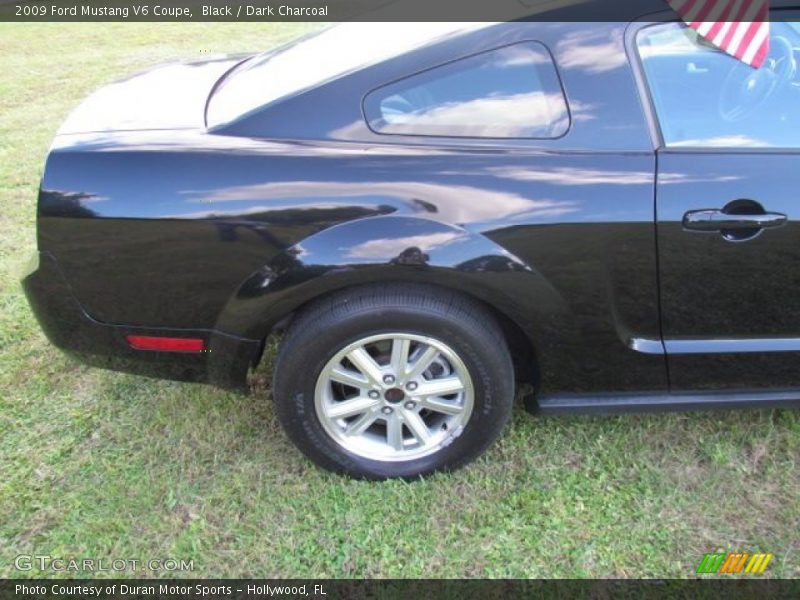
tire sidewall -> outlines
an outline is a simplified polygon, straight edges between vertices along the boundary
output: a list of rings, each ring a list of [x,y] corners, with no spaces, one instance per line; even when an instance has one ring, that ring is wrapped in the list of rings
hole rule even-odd
[[[399,307],[390,310],[376,310],[348,315],[321,330],[311,326],[301,331],[294,343],[300,350],[280,361],[276,368],[275,389],[279,419],[294,442],[316,462],[325,468],[361,477],[382,479],[388,477],[414,477],[438,470],[454,468],[474,458],[496,439],[508,419],[513,392],[513,371],[505,349],[491,348],[484,332],[457,319],[444,318],[441,314]],[[315,393],[318,377],[329,360],[344,347],[368,336],[391,333],[406,333],[434,338],[448,345],[463,361],[472,379],[474,394],[473,410],[469,420],[458,437],[451,438],[448,445],[429,455],[407,461],[384,461],[372,460],[349,452],[335,441],[322,426],[315,409]]]

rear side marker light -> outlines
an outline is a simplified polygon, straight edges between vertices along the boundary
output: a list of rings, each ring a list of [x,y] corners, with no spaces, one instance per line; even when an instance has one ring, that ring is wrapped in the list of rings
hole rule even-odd
[[[125,339],[132,348],[139,350],[197,353],[204,352],[206,349],[205,340],[196,338],[183,338],[151,336],[128,335]]]

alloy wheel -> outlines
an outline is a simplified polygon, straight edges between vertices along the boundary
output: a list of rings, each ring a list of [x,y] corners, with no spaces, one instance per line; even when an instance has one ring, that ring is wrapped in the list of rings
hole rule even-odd
[[[471,377],[464,363],[451,347],[431,337],[405,333],[387,333],[363,338],[344,347],[330,359],[320,373],[315,390],[315,407],[317,415],[326,432],[347,451],[370,459],[386,461],[402,461],[415,459],[435,453],[459,436],[469,420],[473,410],[474,390]]]

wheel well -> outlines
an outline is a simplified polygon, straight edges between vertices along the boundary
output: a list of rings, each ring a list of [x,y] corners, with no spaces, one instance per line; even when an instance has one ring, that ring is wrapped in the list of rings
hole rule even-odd
[[[438,289],[462,295],[469,298],[480,305],[495,318],[502,331],[511,354],[515,372],[515,377],[518,382],[538,387],[540,376],[534,345],[519,324],[498,308],[478,297],[462,290],[434,284],[425,283],[424,286],[433,289]],[[355,288],[369,287],[371,284],[355,284],[327,291],[308,300],[283,317],[273,327],[269,335],[263,340],[262,348],[266,348],[269,338],[277,334],[281,334],[288,328],[295,316],[320,299],[330,294],[343,292]],[[254,367],[262,360],[263,350],[255,362]],[[382,282],[381,287],[391,282]],[[402,280],[395,283],[404,283]]]

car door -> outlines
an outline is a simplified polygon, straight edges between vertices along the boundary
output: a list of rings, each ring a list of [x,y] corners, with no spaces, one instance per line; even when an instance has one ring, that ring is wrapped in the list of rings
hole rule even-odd
[[[761,69],[754,69],[709,45],[683,24],[669,23],[643,27],[636,36],[636,45],[661,137],[657,158],[656,202],[662,331],[668,362],[671,389],[677,391],[710,388],[724,391],[800,387],[800,114],[800,82],[796,68],[800,51],[800,23],[774,22],[770,26],[770,56]]]

